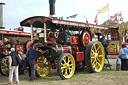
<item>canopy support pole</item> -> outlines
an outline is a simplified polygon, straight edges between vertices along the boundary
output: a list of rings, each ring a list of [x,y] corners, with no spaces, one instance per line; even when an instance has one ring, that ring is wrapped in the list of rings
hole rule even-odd
[[[46,23],[44,23],[44,42],[47,43],[47,39],[46,32]]]
[[[31,23],[31,43],[33,43],[33,25]]]
[[[80,34],[80,26],[79,28],[79,36]]]

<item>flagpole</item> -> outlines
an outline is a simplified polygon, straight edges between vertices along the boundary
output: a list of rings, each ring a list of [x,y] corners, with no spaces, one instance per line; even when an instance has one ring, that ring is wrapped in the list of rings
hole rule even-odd
[[[108,23],[109,23],[109,1],[108,3]],[[108,24],[108,28],[109,28],[109,24]]]
[[[108,4],[108,21],[109,19],[109,2]]]
[[[87,20],[85,15],[84,14],[85,20]],[[87,22],[86,21],[86,23],[87,23]]]
[[[84,14],[85,20],[86,18]]]
[[[98,13],[97,15],[97,26],[98,24]]]

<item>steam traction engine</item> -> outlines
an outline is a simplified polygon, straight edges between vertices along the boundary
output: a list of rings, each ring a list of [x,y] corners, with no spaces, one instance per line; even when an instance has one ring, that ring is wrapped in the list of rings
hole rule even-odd
[[[63,79],[67,79],[72,77],[75,71],[75,69],[80,69],[85,67],[86,66],[89,72],[100,72],[102,69],[104,65],[105,54],[104,53],[104,49],[101,43],[97,41],[92,41],[92,35],[90,29],[97,29],[104,30],[108,29],[106,27],[91,25],[93,24],[89,24],[77,22],[68,21],[56,19],[42,16],[37,16],[35,17],[31,17],[24,20],[20,23],[22,27],[23,26],[31,27],[33,30],[33,27],[40,28],[40,32],[38,34],[38,39],[34,40],[33,43],[33,48],[37,51],[42,51],[49,50],[44,53],[44,54],[39,56],[37,60],[37,66],[36,71],[38,76],[44,77],[48,75],[52,68],[57,64],[57,70],[59,74],[59,76]]]
[[[12,47],[16,49],[16,52],[20,53],[22,56],[21,55],[22,59],[22,62],[19,67],[19,73],[22,74],[24,73],[25,74],[27,73],[27,69],[25,55],[26,50],[28,49],[31,43],[30,38],[31,40],[31,33],[18,31],[14,31],[10,30],[0,29],[0,73],[4,75],[8,75],[9,73],[9,62],[8,58],[10,51],[10,50]],[[35,33],[34,36],[36,36]]]

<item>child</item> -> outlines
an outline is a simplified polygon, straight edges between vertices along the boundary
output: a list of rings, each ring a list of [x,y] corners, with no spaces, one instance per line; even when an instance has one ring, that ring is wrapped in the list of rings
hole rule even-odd
[[[121,66],[121,55],[119,55],[116,62],[116,70],[119,71]]]

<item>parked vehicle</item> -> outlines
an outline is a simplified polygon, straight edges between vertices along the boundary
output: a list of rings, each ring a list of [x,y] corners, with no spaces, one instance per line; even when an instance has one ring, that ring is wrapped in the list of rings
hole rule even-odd
[[[105,31],[109,28],[101,26],[85,23],[70,21],[64,20],[60,20],[56,18],[53,18],[41,16],[34,16],[36,17],[31,17],[24,20],[20,23],[22,27],[23,26],[31,27],[32,30],[34,26],[37,30],[40,29],[40,32],[38,32],[38,39],[33,41],[33,48],[37,51],[41,52],[47,50],[49,50],[47,52],[42,55],[39,56],[37,60],[37,65],[36,72],[38,76],[43,77],[47,76],[50,73],[51,69],[57,69],[59,75],[62,79],[66,79],[70,78],[74,75],[75,71],[75,69],[82,69],[85,67],[87,67],[88,71],[92,73],[95,72],[99,72],[103,69],[105,57],[104,49],[101,43],[97,40],[93,39],[94,35],[97,34],[101,34],[101,32]]]
[[[8,75],[9,72],[8,67],[9,69],[9,64],[8,57],[10,50],[12,47],[16,49],[16,52],[19,52],[23,54],[23,56],[25,57],[24,55],[24,54],[29,47],[31,43],[31,33],[24,32],[18,31],[14,31],[2,29],[0,29],[0,70],[1,74],[6,75]],[[19,69],[21,74],[25,72],[26,74],[26,70],[24,69],[27,69],[25,63],[26,63],[26,60],[23,57],[23,61],[24,63],[25,62],[24,64],[23,62],[22,65],[20,65],[21,69]]]

